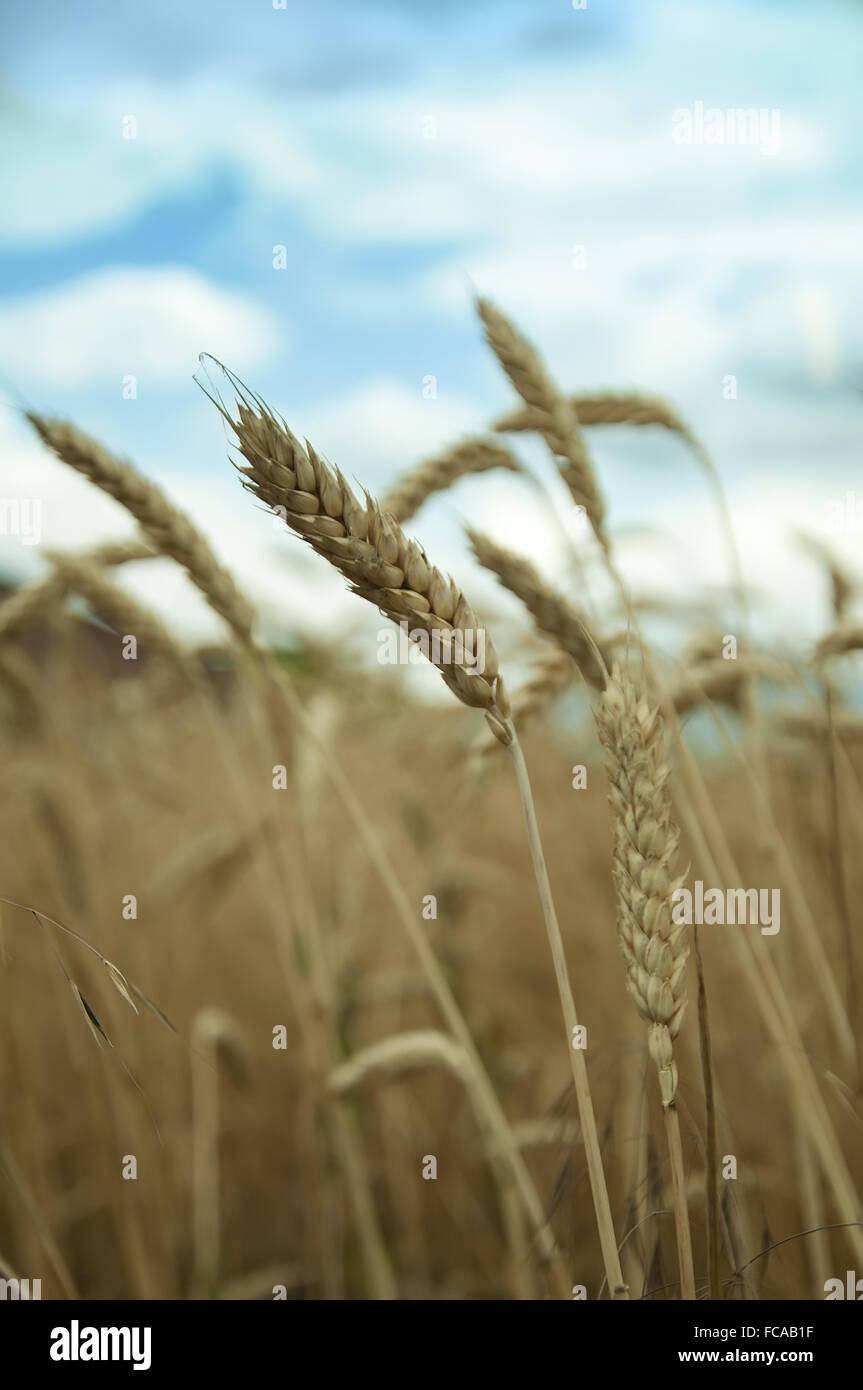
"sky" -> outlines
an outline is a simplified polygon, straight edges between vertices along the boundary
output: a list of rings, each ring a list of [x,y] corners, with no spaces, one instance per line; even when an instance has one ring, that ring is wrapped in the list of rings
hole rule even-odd
[[[21,404],[68,417],[135,463],[190,512],[260,608],[265,631],[285,638],[323,626],[345,638],[381,626],[319,561],[251,504],[230,467],[225,425],[193,379],[201,351],[216,355],[349,476],[380,493],[405,469],[514,406],[512,391],[484,344],[471,302],[476,292],[492,296],[536,344],[564,390],[637,389],[666,396],[707,444],[725,483],[761,632],[803,650],[828,621],[825,581],[792,538],[804,526],[857,563],[863,513],[863,354],[860,131],[863,7],[857,0],[722,0],[496,0],[492,3],[256,0],[0,3],[0,473],[0,500],[41,502],[39,544],[2,514],[0,578],[33,578],[49,549],[76,549],[131,530],[119,508],[45,454],[20,416]],[[681,442],[657,431],[593,431],[589,439],[623,570],[637,592],[717,592],[729,576],[720,523],[703,476]],[[504,473],[471,480],[427,506],[414,525],[433,560],[454,572],[481,610],[507,607],[470,557],[462,533],[468,517],[515,548],[540,554],[550,576],[560,576],[563,547],[533,487]],[[188,636],[217,636],[221,629],[183,577],[162,561],[124,580]],[[567,508],[552,462],[538,440],[514,436],[513,446]],[[762,113],[742,142],[728,113],[741,107]]]

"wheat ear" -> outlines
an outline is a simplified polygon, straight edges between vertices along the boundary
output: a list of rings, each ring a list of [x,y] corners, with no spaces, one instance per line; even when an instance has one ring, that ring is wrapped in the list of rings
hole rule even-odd
[[[672,1044],[680,1028],[686,1006],[687,927],[672,922],[671,897],[679,882],[672,876],[680,835],[671,818],[671,799],[667,784],[671,769],[664,758],[662,716],[636,689],[630,678],[616,665],[596,712],[597,730],[606,755],[611,802],[615,816],[614,875],[618,905],[618,935],[626,965],[628,987],[638,1012],[648,1023],[649,1052],[657,1068],[669,1149],[682,1299],[695,1298],[694,1271],[679,1126],[676,1107],[678,1079]]]
[[[163,493],[142,477],[128,461],[116,458],[95,440],[66,421],[44,417],[28,412],[27,418],[48,448],[62,461],[76,470],[124,506],[137,520],[143,532],[160,552],[172,557],[184,568],[212,606],[239,636],[249,640],[253,621],[253,610],[239,592],[230,573],[219,564],[210,548],[183,512],[168,502]]]
[[[670,691],[670,697],[679,716],[707,702],[723,704],[736,712],[745,709],[745,682],[755,676],[763,676],[788,685],[796,680],[793,671],[782,663],[761,654],[744,654],[733,660],[713,658],[700,662],[684,673]]]
[[[109,580],[102,569],[85,559],[53,553],[48,553],[55,573],[66,592],[72,591],[84,598],[99,618],[118,633],[134,635],[144,651],[148,649],[168,660],[194,686],[202,680],[201,668],[180,645],[154,614]]]
[[[626,424],[637,428],[656,425],[679,435],[692,447],[698,447],[697,438],[669,403],[661,399],[636,392],[603,391],[590,393],[579,393],[569,397],[569,403],[576,412],[580,425],[592,427]],[[537,425],[530,409],[526,408],[510,413],[497,421],[493,428],[498,432],[516,432],[536,430]]]
[[[747,649],[752,647],[749,602],[733,522],[719,474],[707,449],[667,401],[637,393],[602,392],[572,396],[567,400],[580,426],[628,424],[637,427],[657,425],[677,435],[687,444],[706,476],[720,514],[739,611],[743,640]],[[757,696],[757,677],[752,673],[743,684],[743,708],[751,752],[765,788],[769,785],[765,737]],[[503,418],[494,426],[498,432],[533,430],[543,433],[542,418],[528,401],[529,408]],[[611,571],[610,553],[607,544],[603,549]],[[622,590],[619,578],[615,570],[611,576]]]
[[[532,427],[540,433],[557,460],[561,474],[576,504],[583,508],[603,549],[608,548],[604,527],[604,505],[576,413],[568,399],[559,392],[535,348],[494,304],[486,298],[477,298],[476,307],[483,324],[488,343],[515,389],[531,411]]]
[[[841,626],[845,620],[847,609],[859,586],[831,548],[818,537],[799,531],[796,538],[799,546],[819,562],[827,574],[830,584],[832,609],[836,624]]]
[[[494,646],[470,604],[451,578],[430,564],[420,544],[407,538],[398,523],[367,492],[361,503],[341,473],[324,462],[307,440],[305,449],[269,407],[231,378],[238,394],[236,422],[227,413],[245,463],[238,466],[245,487],[348,579],[351,590],[367,600],[398,625],[406,620],[412,632],[423,632],[434,639],[425,649],[447,685],[464,704],[486,710],[496,735],[506,742],[505,723],[509,710]],[[482,632],[485,638],[483,671],[466,656],[464,637]]]
[[[55,567],[54,572],[44,579],[15,591],[0,607],[0,644],[16,637],[29,626],[43,619],[64,600],[68,585]],[[154,558],[156,552],[144,542],[131,540],[105,543],[84,554],[73,558],[94,566],[112,568],[137,560]]]
[[[519,473],[523,470],[511,451],[494,441],[472,436],[448,450],[421,463],[414,469],[401,477],[381,501],[382,510],[389,513],[402,523],[412,518],[432,495],[448,489],[462,477],[498,469]]]
[[[555,640],[562,649],[575,661],[585,680],[597,690],[604,690],[608,654],[591,634],[585,617],[580,613],[542,577],[530,561],[500,545],[486,535],[468,527],[467,534],[476,558],[482,566],[495,574],[503,586],[521,600],[531,614],[538,629]]]

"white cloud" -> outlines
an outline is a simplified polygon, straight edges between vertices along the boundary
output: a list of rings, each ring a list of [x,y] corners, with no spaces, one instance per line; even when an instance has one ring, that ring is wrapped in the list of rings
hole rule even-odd
[[[270,355],[279,339],[274,318],[244,296],[210,283],[195,272],[180,268],[147,269],[120,267],[81,276],[63,286],[0,303],[0,365],[17,380],[69,387],[109,378],[119,383],[128,374],[158,382],[188,381],[202,350],[224,355],[241,369],[261,363]]]
[[[293,430],[305,434],[324,457],[338,465],[349,479],[358,478],[374,492],[384,491],[399,474],[414,466],[419,460],[456,441],[464,433],[481,431],[483,424],[477,408],[465,399],[450,394],[425,400],[420,379],[414,392],[391,380],[383,378],[368,381],[333,399],[298,421],[289,421]]]

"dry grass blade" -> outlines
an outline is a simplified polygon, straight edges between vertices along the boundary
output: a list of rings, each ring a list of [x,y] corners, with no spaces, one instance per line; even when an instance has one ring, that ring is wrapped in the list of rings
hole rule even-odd
[[[462,477],[498,469],[519,473],[523,471],[513,453],[493,440],[471,437],[457,444],[445,452],[423,462],[414,470],[404,475],[382,499],[381,508],[402,523],[412,518],[429,497],[449,488]]]
[[[112,983],[121,995],[128,1003],[135,1013],[138,1014],[138,1009],[130,993],[129,984],[125,977],[118,967],[111,962],[105,959],[104,964]]]
[[[496,575],[502,585],[522,601],[531,614],[538,629],[555,640],[575,662],[587,682],[598,690],[604,689],[607,667],[611,664],[607,653],[591,634],[586,619],[542,578],[531,562],[500,545],[482,533],[468,527],[467,534],[476,558],[482,566]]]
[[[69,983],[77,1003],[84,1017],[88,1027],[97,1044],[101,1047],[101,1039],[107,1042],[109,1046],[113,1046],[98,1018],[74,981],[70,979]]]
[[[129,462],[115,457],[96,441],[66,421],[44,417],[28,412],[27,418],[48,448],[61,459],[127,508],[159,551],[172,557],[184,568],[215,610],[224,618],[238,635],[250,639],[254,611],[239,592],[230,573],[219,564],[210,548],[186,516],[170,502],[158,488],[139,474]]]
[[[604,504],[595,479],[593,469],[577,416],[570,403],[555,386],[535,348],[489,299],[477,298],[476,307],[483,324],[488,343],[516,390],[530,410],[532,427],[539,432],[558,461],[560,471],[576,504],[584,508],[596,536],[605,550],[607,545],[604,529]]]
[[[177,1033],[178,1029],[158,1006],[138,987],[133,983],[129,981],[129,987],[132,993],[152,1014],[172,1032]]]

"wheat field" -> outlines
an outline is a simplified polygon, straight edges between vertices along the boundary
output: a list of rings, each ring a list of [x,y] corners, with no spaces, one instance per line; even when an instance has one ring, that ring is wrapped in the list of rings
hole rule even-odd
[[[718,470],[696,433],[665,400],[555,382],[537,349],[498,305],[478,299],[478,319],[513,400],[487,431],[406,469],[379,503],[354,483],[351,459],[326,459],[326,440],[301,442],[271,404],[214,362],[202,384],[228,423],[238,502],[282,517],[285,544],[346,578],[355,605],[373,605],[385,627],[407,623],[448,687],[449,701],[420,701],[401,666],[358,666],[324,638],[276,650],[261,637],[254,607],[193,524],[141,471],[64,420],[28,415],[46,450],[118,502],[118,543],[48,555],[41,578],[0,601],[0,1276],[42,1280],[46,1299],[811,1299],[863,1261],[860,1029],[860,720],[855,711],[861,630],[853,618],[857,581],[815,537],[800,568],[827,581],[823,641],[791,658],[753,643],[748,595]],[[676,659],[648,639],[644,607],[617,567],[613,488],[593,464],[592,432],[615,427],[638,449],[644,429],[675,437],[706,476],[728,544],[729,589],[708,625],[686,617],[690,580],[679,591],[686,636]],[[528,433],[543,443],[559,474],[563,504],[585,522],[561,578],[535,552],[514,553],[488,529],[481,503],[469,517],[472,552],[511,601],[485,618],[421,543],[425,502],[474,474],[471,497],[529,471],[519,447]],[[223,644],[193,650],[123,586],[123,573],[163,557],[181,567],[224,623]],[[714,920],[681,921],[679,905],[713,889]],[[482,634],[483,663],[460,638]]]

